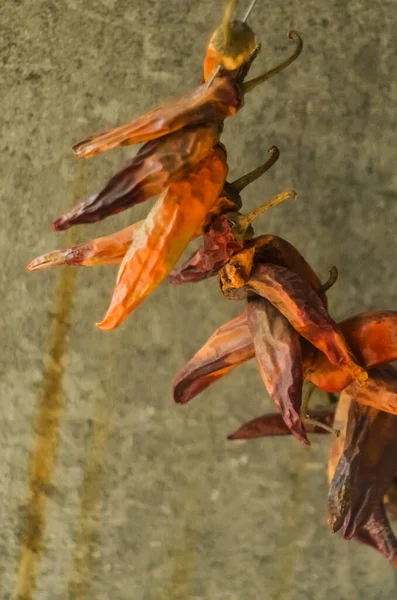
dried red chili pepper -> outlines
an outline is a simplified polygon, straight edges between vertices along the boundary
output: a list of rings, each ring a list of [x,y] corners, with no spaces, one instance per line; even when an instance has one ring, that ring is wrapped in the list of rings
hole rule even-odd
[[[291,429],[287,426],[280,413],[269,413],[251,420],[240,427],[233,433],[226,437],[230,440],[241,440],[254,439],[263,437],[292,435]],[[321,423],[328,427],[332,427],[334,419],[335,406],[313,409],[308,412],[309,417],[316,421]],[[305,423],[305,429],[307,433],[320,434],[329,434],[329,431],[322,427],[309,423]]]
[[[247,299],[247,320],[254,344],[255,353],[262,379],[270,396],[280,409],[284,421],[293,434],[301,441],[309,444],[300,416],[302,397],[303,378],[301,365],[302,359],[299,335],[284,316],[267,300],[260,297],[254,296]]]
[[[247,242],[246,247],[255,246],[255,255],[254,260],[255,264],[269,263],[283,267],[292,271],[298,275],[301,279],[308,283],[319,296],[326,308],[327,302],[325,291],[335,282],[337,275],[337,271],[335,267],[332,268],[331,279],[327,285],[322,284],[321,280],[309,264],[295,247],[285,240],[277,236],[271,235],[262,235]]]
[[[233,78],[227,76],[216,79],[210,87],[204,84],[190,91],[180,98],[171,100],[157,108],[149,111],[126,125],[90,136],[76,144],[73,148],[75,156],[79,158],[88,158],[116,147],[137,144],[154,140],[190,126],[197,125],[221,124],[226,118],[234,115],[242,107],[242,99]]]
[[[224,152],[220,147],[216,147],[207,157],[192,169],[183,180],[171,183],[134,236],[132,243],[122,262],[111,304],[105,317],[98,327],[104,330],[113,329],[158,286],[169,273],[188,244],[202,228],[208,212],[216,203],[223,186],[228,169]]]
[[[222,270],[221,279],[223,293],[229,298],[242,298],[253,292],[267,299],[284,315],[299,334],[324,353],[331,362],[360,382],[366,381],[367,375],[365,370],[356,362],[341,332],[336,324],[331,318],[317,295],[309,284],[292,271],[276,265],[266,264],[258,265],[253,268],[249,279],[244,286],[236,291],[234,287],[236,284],[234,274],[230,274],[229,262]],[[241,279],[244,281],[245,273]]]
[[[358,529],[354,536],[356,540],[372,547],[385,557],[394,568],[397,568],[397,539],[393,532],[383,504],[381,504],[374,509],[370,517],[363,528]]]
[[[341,437],[333,440],[330,451],[329,470],[329,480],[332,481],[329,496],[329,524],[332,532],[342,527],[345,539],[353,539],[372,546],[388,559],[393,566],[397,567],[397,540],[390,526],[384,506],[385,492],[394,481],[397,459],[395,448],[397,443],[396,428],[397,417],[356,403],[350,387],[340,395],[335,419],[342,431]]]
[[[135,156],[126,163],[108,182],[98,194],[79,204],[56,220],[53,224],[53,228],[58,231],[67,229],[74,225],[99,221],[160,194],[170,182],[181,178],[208,154],[218,141],[220,132],[218,123],[185,128],[167,136],[146,143]]]
[[[380,505],[384,495],[392,482],[397,469],[397,416],[363,405],[356,401],[355,391],[350,386],[346,391],[352,398],[349,409],[343,452],[338,463],[332,480],[328,497],[328,521],[331,531],[336,532],[343,526],[344,537],[349,540],[360,527],[364,526],[374,509]],[[397,384],[396,372],[394,378]]]
[[[246,314],[244,313],[218,328],[212,335],[206,343],[196,354],[190,362],[185,365],[175,378],[173,391],[175,402],[182,404],[186,403],[216,381],[239,365],[255,356],[254,344],[247,322]]]
[[[220,215],[211,222],[210,230],[203,235],[203,245],[199,247],[197,251],[179,267],[170,273],[168,277],[168,281],[173,284],[180,284],[201,281],[218,274],[219,270],[229,259],[235,252],[243,248],[243,242],[237,240],[231,230],[231,227],[227,215]]]

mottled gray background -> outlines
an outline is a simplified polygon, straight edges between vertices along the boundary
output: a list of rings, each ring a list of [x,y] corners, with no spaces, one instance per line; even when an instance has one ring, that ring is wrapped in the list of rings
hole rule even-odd
[[[209,0],[4,0],[0,3],[1,159],[1,276],[0,533],[0,599],[226,600],[395,599],[397,579],[389,565],[372,551],[328,534],[325,519],[327,438],[316,439],[309,450],[290,438],[229,444],[224,437],[243,422],[271,407],[253,362],[243,366],[184,408],[173,405],[170,391],[173,375],[218,325],[238,312],[239,307],[222,299],[213,280],[191,287],[162,286],[117,331],[105,333],[94,328],[110,301],[117,269],[105,268],[27,273],[24,265],[36,255],[68,243],[68,235],[50,232],[49,222],[76,201],[96,191],[134,149],[116,150],[88,161],[74,160],[69,146],[84,135],[131,119],[145,110],[198,84],[206,40],[221,17],[224,2]],[[298,246],[325,280],[330,263],[340,268],[340,279],[330,293],[330,308],[337,319],[371,308],[396,308],[397,140],[397,101],[396,2],[389,0],[287,0],[280,2],[259,1],[250,21],[264,47],[254,72],[270,67],[291,51],[285,34],[295,27],[306,41],[300,61],[248,97],[244,110],[226,124],[224,139],[229,151],[232,179],[261,163],[271,143],[280,146],[281,159],[275,168],[243,194],[247,208],[288,187],[298,189],[300,199],[280,205],[261,219],[257,231],[279,234]],[[110,232],[146,215],[147,204],[99,224],[76,229],[80,240]],[[70,298],[74,301],[69,329],[67,313]]]

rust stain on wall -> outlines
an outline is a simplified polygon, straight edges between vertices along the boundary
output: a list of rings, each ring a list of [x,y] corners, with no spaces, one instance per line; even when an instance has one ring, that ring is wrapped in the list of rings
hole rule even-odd
[[[47,496],[51,486],[52,475],[55,464],[63,402],[62,384],[64,369],[63,363],[68,346],[68,339],[77,271],[71,268],[63,268],[59,275],[55,291],[55,305],[49,321],[48,348],[43,361],[43,376],[38,398],[38,403],[34,430],[36,438],[32,453],[28,483],[29,493],[24,535],[13,597],[17,600],[33,600],[38,566],[43,548],[43,539],[45,531],[46,519]],[[80,200],[84,186],[83,172],[80,168],[73,196]],[[66,246],[78,243],[76,230],[70,229],[66,237]]]
[[[93,555],[96,534],[99,528],[99,521],[98,508],[101,496],[101,484],[109,430],[111,422],[111,416],[114,400],[110,406],[110,400],[113,396],[110,387],[112,379],[111,365],[106,361],[106,367],[104,385],[105,397],[99,399],[95,410],[90,435],[86,461],[85,474],[81,495],[81,504],[80,515],[77,522],[75,538],[75,550],[73,560],[73,569],[70,577],[69,588],[69,597],[75,600],[82,600],[89,597]],[[116,349],[109,348],[109,356],[114,356]]]

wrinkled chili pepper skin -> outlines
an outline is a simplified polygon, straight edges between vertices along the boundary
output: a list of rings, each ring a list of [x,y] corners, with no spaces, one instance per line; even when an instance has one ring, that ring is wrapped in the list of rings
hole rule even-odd
[[[303,384],[301,347],[298,333],[292,327],[288,321],[268,300],[258,297],[248,297],[246,306],[248,326],[253,339],[256,357],[263,382],[270,396],[279,408],[286,425],[299,440],[309,444],[300,416],[300,411],[302,400],[302,388]]]
[[[234,254],[219,272],[221,289],[226,298],[237,300],[246,300],[248,293],[248,289],[245,287],[249,280],[254,265],[255,249],[254,247],[248,248],[244,247],[243,249]]]
[[[269,262],[292,270],[305,280],[309,282],[312,287],[319,295],[325,307],[327,307],[326,294],[321,292],[322,285],[318,276],[296,248],[283,239],[273,235],[265,235],[243,242],[235,238],[231,223],[227,221],[227,216],[222,216],[223,221],[216,220],[212,223],[208,232],[204,237],[203,244],[170,278],[170,283],[196,282],[217,275],[219,270],[227,263],[231,256],[244,248],[248,250],[255,247],[255,252],[253,262],[256,264]]]
[[[384,505],[381,503],[373,512],[363,528],[358,529],[354,536],[356,540],[372,547],[385,557],[394,568],[397,568],[397,539],[393,532],[388,519]]]
[[[230,229],[230,224],[226,215],[220,215],[212,222],[208,232],[203,235],[203,243],[191,257],[178,268],[172,271],[168,278],[169,282],[173,284],[178,284],[201,281],[217,274],[219,270],[230,258],[234,253],[243,248],[243,242],[237,240]]]
[[[369,379],[361,386],[357,386],[356,382],[352,382],[346,389],[353,394],[357,402],[368,407],[383,411],[392,415],[397,415],[397,379],[394,371],[389,365],[369,370]]]
[[[340,327],[347,340],[350,347],[361,363],[367,368],[371,368],[397,360],[397,311],[368,311],[355,316],[340,323]],[[305,379],[309,380],[322,390],[332,392],[339,392],[346,387],[352,380],[347,373],[341,371],[331,364],[324,355],[307,348],[304,370]]]
[[[185,365],[177,375],[174,381],[173,391],[175,403],[185,404],[213,383],[242,363],[254,357],[255,353],[251,334],[247,322],[246,314],[244,313],[217,329],[202,348],[196,354],[191,361]]]
[[[224,151],[217,145],[206,158],[193,168],[183,180],[171,183],[165,192],[158,200],[139,230],[135,234],[133,241],[121,265],[112,301],[105,317],[98,327],[104,330],[114,329],[164,280],[176,263],[189,243],[202,227],[208,212],[216,203],[226,179],[228,168]]]
[[[215,80],[209,88],[204,84],[188,92],[184,96],[170,101],[157,108],[150,110],[126,125],[95,134],[86,138],[78,143],[73,147],[74,154],[79,158],[88,158],[116,147],[147,142],[172,133],[188,126],[201,124],[222,123],[226,118],[234,115],[242,106],[243,100],[233,79],[227,76]]]
[[[345,393],[351,396],[346,432],[342,454],[336,468],[331,484],[328,497],[328,520],[331,531],[335,532],[343,526],[343,532],[346,539],[352,538],[359,528],[363,527],[370,517],[374,509],[380,505],[385,494],[393,480],[397,469],[397,416],[360,404],[356,400],[354,391],[349,387]],[[396,373],[393,374],[397,382]]]
[[[241,298],[251,293],[255,293],[269,300],[287,319],[298,333],[326,355],[330,362],[346,372],[361,383],[367,379],[366,371],[357,363],[336,323],[332,320],[319,298],[310,285],[294,272],[278,265],[262,264],[254,267],[248,282],[235,295],[234,288],[235,282],[234,273],[231,277],[225,265],[224,269],[226,275],[222,281],[222,292],[229,298]]]
[[[390,526],[386,513],[384,503],[380,501],[372,506],[372,510],[364,525],[355,529],[352,539],[373,547],[389,560],[392,566],[397,567],[397,540]],[[328,480],[332,482],[344,450],[348,418],[349,413],[352,402],[352,395],[349,390],[341,392],[335,415],[334,426],[340,430],[340,436],[333,439],[330,447],[328,467]],[[338,529],[344,521],[342,517],[337,523],[340,508],[339,504],[347,495],[342,485],[339,490],[334,481],[333,489],[331,485],[330,496],[337,510],[331,516],[331,532],[335,524]],[[371,489],[362,491],[362,498],[365,503],[368,494],[372,494]],[[387,457],[387,461],[394,460],[394,457]],[[380,440],[381,448],[385,447]],[[338,500],[338,490],[341,494]],[[371,496],[376,503],[376,497]],[[343,484],[343,479],[339,482]],[[342,514],[347,512],[342,510]],[[380,495],[376,492],[375,496]]]
[[[45,254],[33,260],[26,268],[30,271],[63,265],[86,266],[90,267],[104,265],[119,264],[122,260],[133,240],[134,232],[139,230],[143,222],[138,222],[122,230],[104,237],[98,238],[71,248],[56,250]]]
[[[254,439],[264,437],[292,435],[292,433],[289,427],[287,426],[280,413],[270,413],[256,418],[243,425],[233,433],[228,436],[228,440],[241,440]],[[334,417],[335,407],[329,407],[329,408],[309,410],[309,416],[328,426],[332,426]],[[318,426],[307,423],[305,429],[307,433],[324,434],[329,434],[329,432]]]
[[[67,229],[73,225],[85,223],[93,223],[120,212],[160,194],[171,181],[180,179],[190,169],[203,159],[211,150],[219,140],[220,129],[218,124],[212,124],[188,127],[161,138],[146,143],[135,156],[124,165],[108,182],[98,194],[79,204],[56,220],[53,224],[53,228],[58,231]]]
[[[246,246],[248,249],[251,245],[255,247],[255,251],[254,264],[271,263],[288,269],[294,272],[304,280],[308,282],[316,293],[318,293],[325,307],[327,307],[327,301],[326,294],[321,292],[322,283],[318,276],[309,264],[294,246],[282,238],[272,235],[262,235],[246,242]]]

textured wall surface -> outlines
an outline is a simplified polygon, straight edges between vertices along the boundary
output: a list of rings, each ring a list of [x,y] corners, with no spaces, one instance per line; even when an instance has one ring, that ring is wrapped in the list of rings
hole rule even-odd
[[[103,315],[112,293],[117,269],[105,268],[26,273],[25,263],[47,250],[112,231],[146,215],[147,204],[96,225],[80,227],[65,235],[51,232],[49,222],[76,201],[96,191],[135,149],[116,150],[88,161],[74,160],[69,147],[84,135],[131,119],[146,109],[197,84],[201,76],[201,62],[208,36],[221,17],[224,3],[211,0],[1,0],[0,9],[1,204],[0,423],[0,600],[131,600],[232,600],[387,599],[396,597],[397,578],[386,562],[370,550],[328,535],[325,518],[327,437],[317,438],[309,449],[290,438],[231,444],[224,439],[239,424],[271,407],[254,363],[244,365],[184,408],[174,405],[171,398],[172,376],[219,324],[238,313],[239,306],[220,297],[215,281],[175,288],[163,284],[116,332],[100,332],[94,325]],[[229,149],[230,180],[260,164],[273,143],[282,151],[277,165],[243,194],[248,208],[291,185],[300,193],[297,202],[286,202],[261,218],[256,231],[279,234],[296,245],[325,280],[330,263],[338,266],[341,276],[329,295],[332,314],[337,320],[369,308],[397,308],[397,152],[396,3],[391,0],[289,0],[273,3],[260,0],[250,20],[263,47],[254,72],[271,67],[290,52],[286,32],[295,27],[304,37],[305,50],[297,63],[248,97],[244,109],[225,125],[224,141]]]

